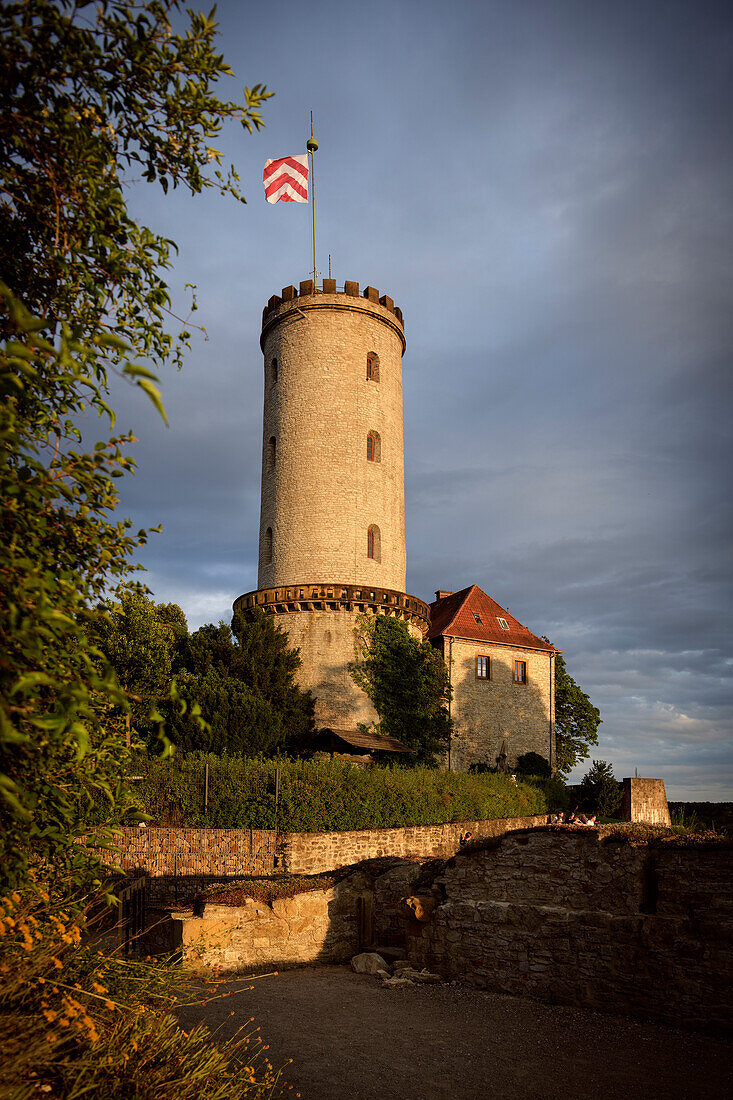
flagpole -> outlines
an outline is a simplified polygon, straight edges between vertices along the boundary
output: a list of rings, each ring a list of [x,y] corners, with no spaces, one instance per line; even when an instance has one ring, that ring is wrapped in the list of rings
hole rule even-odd
[[[318,144],[313,135],[313,114],[311,110],[311,134],[310,138],[307,142],[307,149],[311,157],[311,182],[312,216],[313,252],[313,261],[314,291],[317,290],[316,242],[315,225],[315,184],[314,153],[318,148]]]

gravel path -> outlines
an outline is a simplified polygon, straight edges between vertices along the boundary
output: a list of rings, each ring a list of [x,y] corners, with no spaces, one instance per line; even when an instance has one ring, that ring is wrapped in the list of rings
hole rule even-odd
[[[183,1027],[202,1022],[229,1035],[254,1015],[275,1067],[294,1059],[284,1075],[305,1100],[527,1100],[711,1100],[733,1095],[733,1043],[634,1020],[444,984],[384,990],[372,976],[354,974],[347,967],[321,966],[288,971],[252,982],[231,979],[224,988],[229,991],[244,990],[239,996],[180,1011]]]

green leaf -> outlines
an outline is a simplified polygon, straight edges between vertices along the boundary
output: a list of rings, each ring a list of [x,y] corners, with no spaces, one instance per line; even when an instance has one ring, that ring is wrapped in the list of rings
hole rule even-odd
[[[136,377],[138,376],[150,379],[153,381],[158,381],[159,379],[157,375],[138,364],[133,364],[127,363],[123,369],[123,373]]]
[[[165,423],[169,425],[159,390],[147,379],[140,379],[136,384],[144,390],[155,406]]]

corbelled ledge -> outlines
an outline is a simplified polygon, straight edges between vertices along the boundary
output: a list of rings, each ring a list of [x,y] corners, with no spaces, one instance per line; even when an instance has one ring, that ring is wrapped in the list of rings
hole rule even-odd
[[[425,636],[429,627],[429,605],[418,598],[399,591],[368,585],[351,585],[336,583],[304,583],[258,590],[241,595],[234,602],[234,610],[246,613],[258,606],[267,613],[282,614],[304,611],[351,611],[389,615],[409,622],[419,628]]]

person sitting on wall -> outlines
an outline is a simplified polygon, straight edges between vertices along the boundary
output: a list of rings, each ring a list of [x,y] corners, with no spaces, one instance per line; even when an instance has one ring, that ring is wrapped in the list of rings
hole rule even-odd
[[[564,820],[565,824],[575,824],[579,823],[577,815],[577,806],[576,806],[566,812]]]

